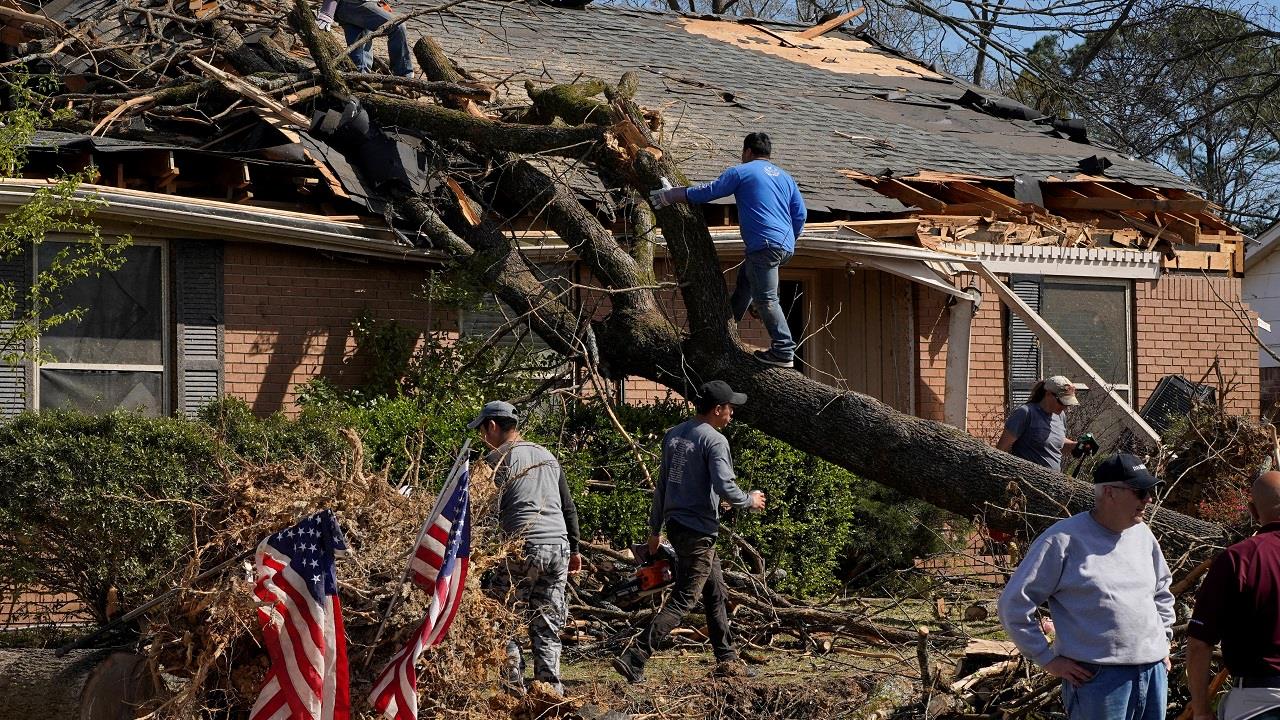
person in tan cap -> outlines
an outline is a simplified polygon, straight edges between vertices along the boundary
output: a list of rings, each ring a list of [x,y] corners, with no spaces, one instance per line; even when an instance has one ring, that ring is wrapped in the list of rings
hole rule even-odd
[[[1064,454],[1071,453],[1076,456],[1097,451],[1098,446],[1091,436],[1082,436],[1080,443],[1067,437],[1063,414],[1068,407],[1079,405],[1075,387],[1067,377],[1058,374],[1036,383],[1027,402],[1012,412],[1006,421],[1003,432],[996,446],[1000,450],[1053,470],[1061,471]]]

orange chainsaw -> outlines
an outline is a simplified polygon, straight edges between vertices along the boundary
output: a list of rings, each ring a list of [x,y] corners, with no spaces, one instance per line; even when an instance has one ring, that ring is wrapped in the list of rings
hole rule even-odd
[[[630,605],[644,598],[660,592],[674,583],[676,568],[676,555],[674,549],[667,543],[662,543],[654,557],[648,557],[647,544],[639,543],[632,546],[633,554],[641,564],[630,577],[605,589],[601,594],[604,599],[620,606]]]

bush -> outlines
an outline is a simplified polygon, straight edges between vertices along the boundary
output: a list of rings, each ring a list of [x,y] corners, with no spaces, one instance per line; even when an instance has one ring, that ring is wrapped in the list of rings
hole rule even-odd
[[[55,592],[71,592],[88,605],[99,620],[105,619],[109,604],[134,605],[171,586],[172,573],[192,547],[191,504],[202,502],[209,484],[221,476],[217,461],[217,445],[207,427],[181,419],[149,418],[124,412],[92,417],[68,411],[24,415],[0,427],[0,578],[19,584],[35,583]]]

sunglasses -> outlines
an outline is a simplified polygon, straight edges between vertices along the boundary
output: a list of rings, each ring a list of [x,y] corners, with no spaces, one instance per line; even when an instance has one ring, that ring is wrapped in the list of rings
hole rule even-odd
[[[1142,488],[1140,489],[1125,485],[1124,487],[1134,493],[1139,500],[1145,500],[1154,497],[1155,493],[1153,488]]]

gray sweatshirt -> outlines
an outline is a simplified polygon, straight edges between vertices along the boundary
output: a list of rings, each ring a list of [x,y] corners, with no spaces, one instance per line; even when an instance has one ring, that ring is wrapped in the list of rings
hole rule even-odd
[[[1148,664],[1168,657],[1174,621],[1174,598],[1170,591],[1171,575],[1157,541],[1146,524],[1140,523],[1118,534],[1100,525],[1087,511],[1057,522],[1033,542],[998,600],[998,614],[1003,627],[1025,657],[1043,666],[1057,656],[1104,665]],[[1057,634],[1051,648],[1036,619],[1037,606],[1047,601]]]
[[[577,553],[579,544],[579,525],[576,507],[569,491],[562,468],[554,456],[540,445],[523,441],[507,443],[489,453],[485,459],[494,469],[494,482],[500,493],[499,506],[499,522],[505,536],[519,538],[530,545],[567,543],[571,551]]]
[[[674,521],[690,530],[707,535],[717,535],[719,527],[719,499],[723,498],[735,507],[746,508],[750,502],[748,495],[736,484],[729,444],[726,438],[711,425],[693,418],[669,430],[663,440],[660,472],[654,494],[649,523],[651,532],[657,534],[666,520]]]

